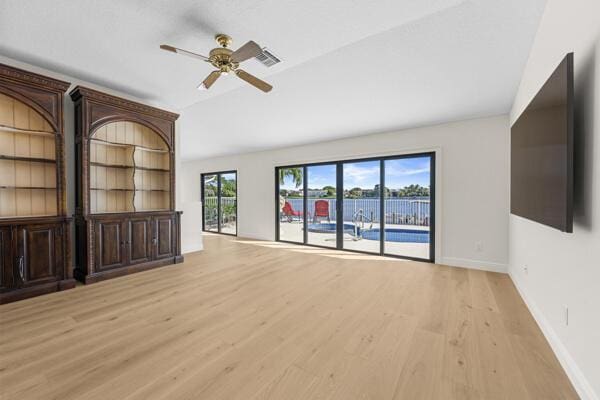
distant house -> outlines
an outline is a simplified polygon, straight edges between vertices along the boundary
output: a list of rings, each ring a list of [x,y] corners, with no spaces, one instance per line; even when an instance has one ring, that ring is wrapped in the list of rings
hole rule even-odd
[[[327,195],[327,191],[326,190],[318,189],[308,189],[307,193],[307,197],[323,197]],[[301,190],[299,191],[300,195],[303,195],[303,190]]]

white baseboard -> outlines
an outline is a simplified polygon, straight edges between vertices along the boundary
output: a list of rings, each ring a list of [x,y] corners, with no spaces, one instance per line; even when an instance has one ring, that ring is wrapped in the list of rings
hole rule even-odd
[[[566,348],[555,331],[534,301],[528,296],[523,285],[519,283],[519,277],[509,270],[509,275],[518,291],[551,347],[560,363],[578,394],[582,400],[599,400],[598,396]]]
[[[508,267],[506,264],[493,262],[476,260],[459,258],[453,257],[442,257],[440,261],[437,261],[438,264],[475,269],[493,272],[506,273],[508,272]]]

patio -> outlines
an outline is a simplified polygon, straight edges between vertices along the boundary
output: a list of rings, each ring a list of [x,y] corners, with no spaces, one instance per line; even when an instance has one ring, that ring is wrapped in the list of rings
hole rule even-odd
[[[390,241],[385,241],[385,253],[388,254],[427,259],[429,258],[429,243],[394,242]],[[379,249],[380,245],[379,240],[374,240],[358,238],[345,231],[343,245],[345,250],[355,250],[368,252],[379,253]],[[291,222],[280,222],[280,236],[281,240],[303,243],[303,227],[302,220],[298,219]],[[336,247],[336,234],[327,232],[313,232],[309,229],[308,234],[307,244],[330,247]],[[384,229],[403,229],[415,231],[416,230],[428,232],[430,227],[424,226],[404,225],[394,224],[386,224]],[[364,229],[379,229],[379,223],[364,223]],[[343,225],[355,225],[350,221],[345,221]]]

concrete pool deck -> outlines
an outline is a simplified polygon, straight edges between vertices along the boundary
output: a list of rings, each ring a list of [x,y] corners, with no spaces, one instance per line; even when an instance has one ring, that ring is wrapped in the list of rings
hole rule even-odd
[[[429,243],[390,242],[386,240],[385,245],[385,252],[388,254],[427,259],[429,258]],[[356,239],[351,235],[344,232],[344,249],[370,252],[379,254],[379,240]],[[300,221],[280,222],[280,239],[293,242],[302,242],[303,238],[303,225]],[[308,231],[308,244],[330,247],[335,247],[336,243],[336,233],[321,233]],[[408,225],[386,224],[384,228],[403,229],[429,231],[429,227]],[[364,223],[364,229],[374,228],[373,229],[379,228],[379,224],[375,223]],[[349,221],[345,221],[344,224],[353,224]]]

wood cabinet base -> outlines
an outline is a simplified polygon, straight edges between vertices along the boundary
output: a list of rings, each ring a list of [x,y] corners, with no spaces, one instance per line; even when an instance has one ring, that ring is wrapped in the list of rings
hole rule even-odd
[[[99,282],[105,280],[127,275],[173,264],[182,263],[184,259],[183,256],[179,256],[171,258],[147,262],[142,264],[132,265],[102,272],[85,275],[85,272],[79,269],[74,269],[74,275],[77,280],[83,283],[88,284]]]
[[[29,298],[41,295],[65,290],[74,288],[76,285],[76,279],[68,279],[59,281],[13,290],[9,292],[0,293],[0,304],[4,304]]]
[[[0,221],[0,303],[6,303],[57,291],[73,288],[76,285],[71,273],[70,224],[70,218],[62,217],[47,217],[43,218],[22,218],[18,220],[8,220]]]
[[[171,264],[184,262],[180,247],[180,212],[165,211],[161,212],[95,215],[85,218],[77,217],[75,223],[77,241],[76,256],[76,264],[74,275],[76,279],[86,284],[92,283]]]

